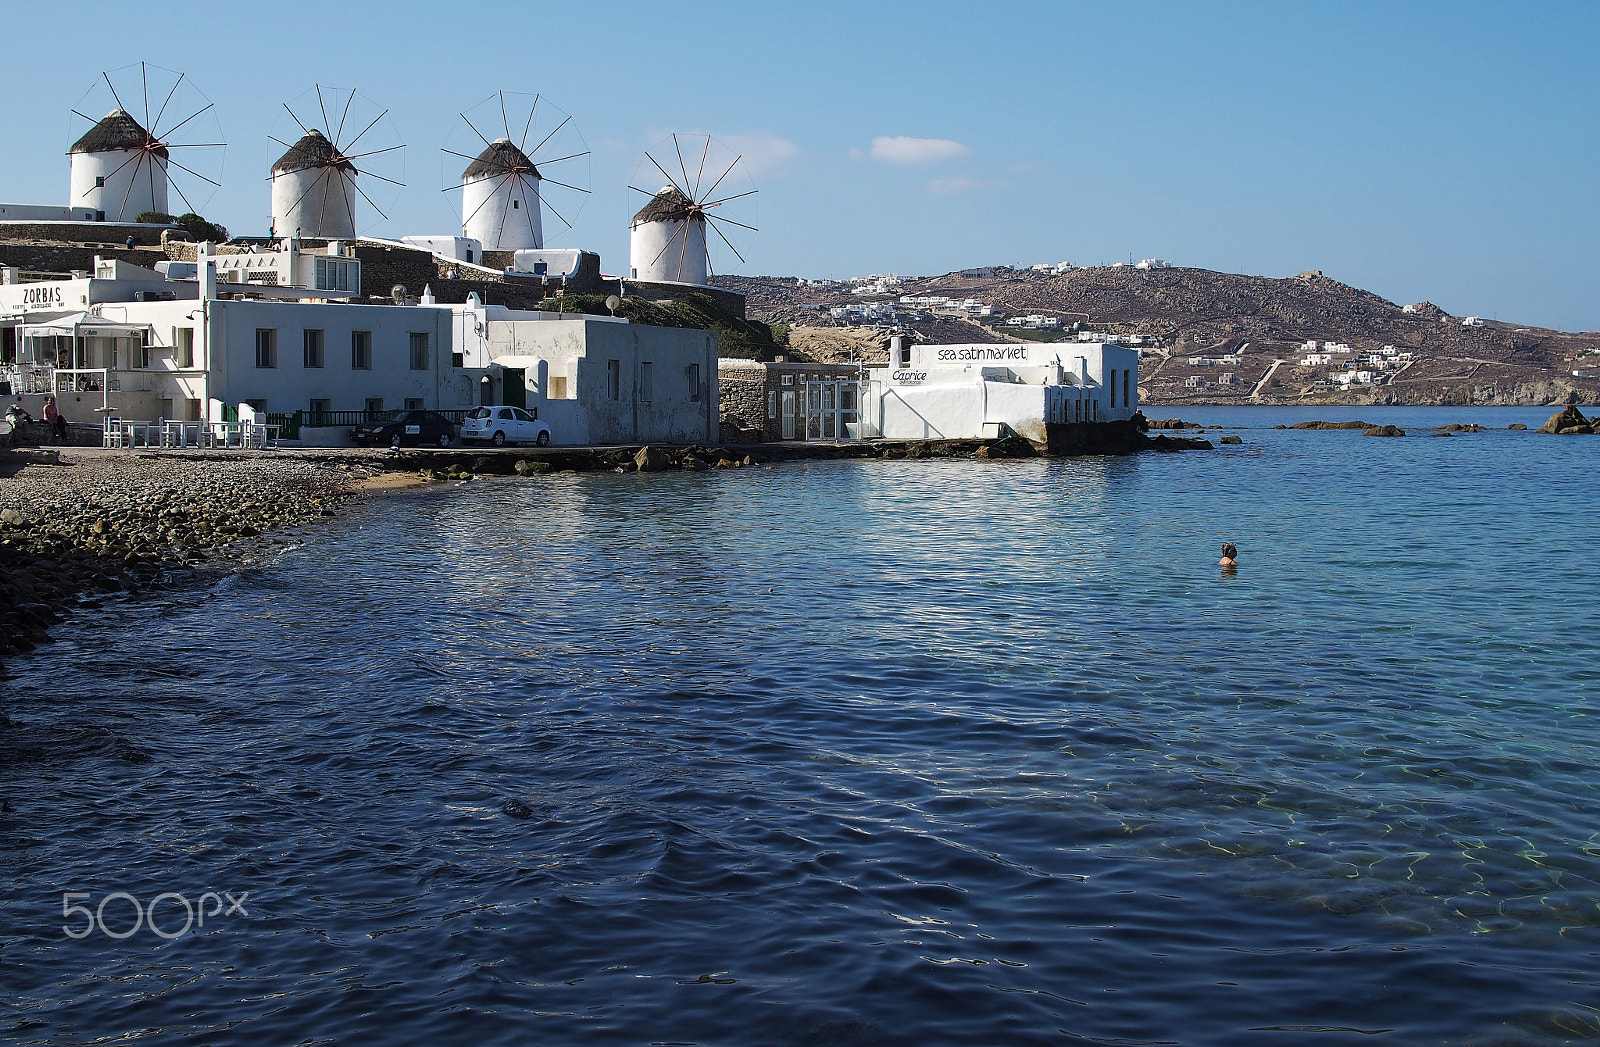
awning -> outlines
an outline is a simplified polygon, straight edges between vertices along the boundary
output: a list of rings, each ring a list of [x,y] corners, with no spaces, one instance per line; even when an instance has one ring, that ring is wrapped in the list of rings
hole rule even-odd
[[[77,335],[91,337],[130,337],[138,335],[151,328],[149,324],[118,323],[86,312],[80,312],[43,322],[23,325],[20,330],[23,337],[53,337]]]

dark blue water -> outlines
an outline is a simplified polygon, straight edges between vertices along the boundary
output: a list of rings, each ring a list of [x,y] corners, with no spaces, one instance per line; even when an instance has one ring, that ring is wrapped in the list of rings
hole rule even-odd
[[[108,609],[73,624],[0,683],[0,710],[47,745],[0,770],[0,974],[8,1042],[792,1044],[1556,1044],[1600,1038],[1600,630],[1593,586],[1600,513],[1593,477],[1600,439],[1499,432],[1398,440],[1260,428],[1305,415],[1181,410],[1182,417],[1250,426],[1243,446],[1189,454],[1030,462],[843,462],[706,474],[589,475],[483,482],[369,503],[279,558],[216,587]],[[1550,410],[1399,415],[1368,409],[1373,422],[1539,424]],[[248,898],[171,940],[135,923],[135,901],[172,934],[207,891]],[[1215,566],[1224,539],[1242,550],[1235,576]]]

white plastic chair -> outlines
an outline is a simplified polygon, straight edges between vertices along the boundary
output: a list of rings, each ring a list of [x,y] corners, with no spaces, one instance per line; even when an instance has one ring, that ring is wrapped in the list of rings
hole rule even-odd
[[[127,446],[127,434],[119,417],[107,416],[103,422],[103,441],[102,446],[106,448],[121,448]]]

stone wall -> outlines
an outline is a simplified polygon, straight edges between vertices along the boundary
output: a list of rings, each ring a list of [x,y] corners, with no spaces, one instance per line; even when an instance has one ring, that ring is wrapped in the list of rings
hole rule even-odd
[[[26,271],[65,274],[77,269],[93,273],[95,256],[105,259],[116,259],[149,268],[167,256],[163,253],[139,248],[129,251],[123,245],[105,246],[84,246],[63,244],[11,243],[0,242],[0,266],[15,267]]]
[[[805,384],[811,381],[855,380],[861,374],[858,365],[787,361],[745,364],[722,360],[719,364],[719,413],[730,426],[759,430],[763,441],[782,441],[782,408],[784,392],[795,392],[796,423],[794,439],[804,438]],[[775,401],[778,417],[768,418],[769,396]]]
[[[136,245],[159,246],[161,233],[174,227],[170,225],[54,222],[50,223],[4,222],[0,224],[0,239],[9,240],[43,241],[93,247],[108,246],[124,246],[128,237],[133,235]]]

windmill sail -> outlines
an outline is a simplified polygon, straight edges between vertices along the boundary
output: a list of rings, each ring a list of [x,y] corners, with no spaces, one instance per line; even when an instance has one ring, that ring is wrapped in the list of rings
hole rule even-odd
[[[630,222],[630,278],[641,281],[708,285],[713,274],[708,236],[717,238],[741,263],[745,259],[728,234],[736,228],[756,232],[755,225],[732,217],[725,207],[733,202],[752,198],[757,190],[729,190],[730,178],[739,168],[741,156],[711,158],[714,141],[706,136],[703,142],[691,139],[687,155],[679,135],[672,135],[672,152],[665,166],[647,151],[645,159],[654,171],[666,177],[669,183],[652,194],[638,188],[652,197]]]

